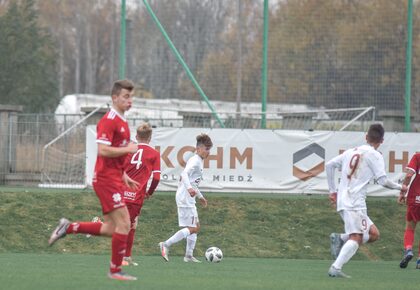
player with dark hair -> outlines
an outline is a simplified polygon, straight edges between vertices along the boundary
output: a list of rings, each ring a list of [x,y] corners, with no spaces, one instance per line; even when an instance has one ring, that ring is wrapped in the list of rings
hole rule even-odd
[[[140,215],[142,206],[145,198],[148,199],[154,192],[160,180],[161,169],[160,168],[160,156],[159,152],[149,145],[152,134],[152,128],[148,123],[144,123],[137,128],[136,138],[138,142],[137,147],[137,152],[127,155],[127,163],[126,172],[130,178],[138,182],[138,190],[133,191],[128,188],[124,193],[124,200],[127,206],[130,216],[131,229],[128,235],[127,243],[127,247],[123,263],[124,266],[132,265],[137,267],[138,263],[134,262],[131,256],[135,233],[138,223],[138,219]],[[147,188],[148,181],[151,175],[153,175],[152,181],[148,189]]]
[[[331,252],[336,259],[329,269],[328,273],[330,277],[349,278],[351,277],[342,272],[342,267],[355,255],[361,243],[374,242],[379,238],[379,231],[367,214],[366,197],[368,183],[374,177],[379,184],[387,188],[402,190],[404,193],[408,187],[393,182],[387,178],[383,156],[377,151],[378,147],[382,144],[384,136],[384,127],[380,124],[374,124],[370,126],[366,138],[367,144],[347,150],[326,163],[326,170],[331,203],[336,204],[337,209],[344,223],[345,233],[340,235],[335,233],[330,235],[331,243]],[[335,169],[341,170],[341,174],[338,189],[335,184]]]
[[[137,183],[129,177],[124,171],[124,167],[127,154],[137,152],[137,145],[130,142],[130,131],[124,113],[130,109],[132,105],[134,90],[134,86],[132,82],[127,80],[119,80],[114,83],[112,90],[112,107],[110,111],[105,114],[97,124],[97,133],[98,153],[93,180],[93,187],[100,201],[104,218],[103,223],[99,222],[71,222],[64,218],[60,219],[59,224],[52,234],[49,240],[49,246],[53,245],[58,240],[64,237],[68,234],[86,234],[112,237],[110,270],[108,274],[108,278],[119,280],[137,280],[137,278],[122,272],[121,267],[122,262],[127,246],[127,239],[130,229],[130,222],[129,213],[123,199],[124,189],[128,186],[136,188]]]
[[[164,242],[160,242],[159,245],[162,257],[165,261],[169,261],[169,248],[174,244],[179,242],[184,239],[187,239],[186,248],[186,252],[184,258],[184,262],[201,262],[192,255],[196,244],[197,237],[200,227],[197,210],[195,205],[197,196],[203,207],[207,207],[207,201],[198,188],[199,184],[202,179],[204,158],[205,160],[208,156],[213,145],[211,138],[205,134],[201,134],[196,137],[196,154],[189,159],[181,175],[181,177],[176,194],[176,200],[178,212],[178,219],[180,230]]]
[[[409,262],[413,257],[413,249],[415,230],[418,221],[420,221],[420,178],[418,173],[420,170],[420,153],[415,153],[406,168],[406,174],[402,184],[410,187],[406,197],[405,192],[401,191],[397,201],[401,204],[406,203],[407,207],[406,212],[406,223],[404,235],[404,256],[400,263],[400,268],[406,268]],[[416,268],[420,270],[420,241],[418,250],[419,248],[418,256],[416,264]],[[414,178],[411,184],[410,183],[414,175]]]

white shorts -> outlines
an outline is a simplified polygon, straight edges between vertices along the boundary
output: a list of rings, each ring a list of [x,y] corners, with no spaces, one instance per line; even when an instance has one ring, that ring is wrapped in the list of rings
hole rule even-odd
[[[178,218],[179,226],[182,227],[196,227],[199,222],[198,215],[196,207],[178,207]]]
[[[362,234],[369,231],[370,228],[373,224],[372,220],[368,217],[367,212],[367,210],[340,210],[339,213],[341,217],[344,222],[345,232],[347,234]]]

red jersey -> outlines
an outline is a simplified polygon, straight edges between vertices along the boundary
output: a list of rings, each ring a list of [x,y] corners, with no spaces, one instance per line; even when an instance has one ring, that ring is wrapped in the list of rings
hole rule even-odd
[[[407,169],[410,170],[414,171],[416,173],[410,185],[407,196],[407,205],[413,205],[420,206],[420,179],[419,175],[420,171],[420,153],[416,153],[412,158],[407,166]]]
[[[105,114],[97,124],[97,138],[96,142],[99,143],[109,145],[113,147],[124,147],[128,145],[130,141],[130,131],[126,119],[113,109]],[[94,183],[96,178],[96,180],[109,181],[109,179],[117,180],[122,183],[121,178],[123,174],[124,165],[126,159],[126,155],[112,158],[100,156],[98,154],[95,166]]]
[[[132,195],[129,196],[125,195],[124,198],[126,202],[134,202],[138,203],[142,198],[143,200],[145,194],[148,181],[151,175],[158,173],[160,179],[160,155],[158,151],[157,151],[149,145],[144,143],[139,143],[137,152],[127,155],[127,165],[125,170],[129,177],[130,177],[139,183],[139,188],[134,196]],[[155,175],[153,178],[155,179]]]

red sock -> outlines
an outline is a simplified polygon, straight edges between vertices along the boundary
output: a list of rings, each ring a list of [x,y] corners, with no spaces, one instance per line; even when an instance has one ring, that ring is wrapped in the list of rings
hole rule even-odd
[[[93,222],[75,222],[71,223],[66,231],[67,234],[79,234],[79,233],[95,235],[100,235],[100,231],[102,224],[103,223]]]
[[[110,270],[111,273],[116,273],[121,271],[121,266],[123,258],[125,255],[126,248],[127,244],[127,237],[128,235],[118,233],[114,233],[112,236],[112,252]]]
[[[414,229],[406,228],[404,236],[404,249],[412,249],[412,247],[414,240]]]
[[[135,229],[131,229],[128,235],[127,240],[127,245],[125,257],[130,257],[132,254],[132,248],[134,240],[135,234]]]

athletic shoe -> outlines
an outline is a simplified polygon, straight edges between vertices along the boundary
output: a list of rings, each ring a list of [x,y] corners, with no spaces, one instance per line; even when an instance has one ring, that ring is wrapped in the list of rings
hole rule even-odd
[[[331,254],[335,260],[337,258],[342,247],[344,243],[345,242],[341,239],[340,234],[336,233],[331,233],[330,236],[330,246]]]
[[[66,236],[66,231],[70,224],[69,220],[65,219],[66,218],[61,218],[57,227],[56,227],[52,233],[48,242],[49,246],[51,246],[58,240]]]
[[[109,271],[108,276],[111,279],[123,281],[133,281],[137,280],[137,277],[132,276],[127,274],[123,272],[110,273]]]
[[[138,266],[138,263],[134,262],[132,258],[133,257],[124,257],[122,262],[122,266]]]
[[[413,257],[413,253],[411,249],[405,251],[405,254],[403,258],[400,263],[400,268],[406,268],[409,262]]]
[[[416,262],[416,269],[420,269],[420,257],[419,257]]]
[[[183,258],[184,262],[188,262],[201,263],[201,261],[192,256],[186,256]]]
[[[343,278],[350,278],[352,277],[344,273],[339,269],[334,268],[336,267],[331,266],[329,269],[328,274],[330,277]]]
[[[169,262],[168,253],[169,255],[169,248],[164,245],[164,242],[160,242],[159,245],[161,253],[161,254],[163,258],[166,262]]]

